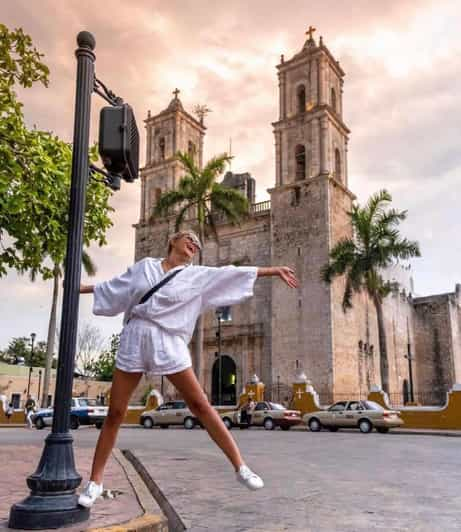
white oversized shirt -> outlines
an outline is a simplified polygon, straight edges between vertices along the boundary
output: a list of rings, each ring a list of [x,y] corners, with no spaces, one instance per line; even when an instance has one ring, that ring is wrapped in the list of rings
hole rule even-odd
[[[211,308],[236,304],[252,296],[257,273],[257,267],[238,267],[234,266],[212,267],[191,265],[184,267],[180,266],[165,273],[161,265],[162,259],[146,258],[132,265],[123,275],[95,285],[93,311],[95,315],[113,316],[124,312],[124,325],[129,318],[137,317],[154,323],[170,333],[180,335],[189,343],[192,336],[196,321],[201,313]],[[176,269],[183,270],[151,296],[144,304],[138,303],[148,291]]]

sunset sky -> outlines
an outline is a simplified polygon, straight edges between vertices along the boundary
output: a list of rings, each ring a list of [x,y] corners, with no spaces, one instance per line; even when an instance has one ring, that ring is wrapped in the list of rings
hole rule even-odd
[[[412,262],[416,293],[421,295],[451,291],[461,279],[461,256],[459,210],[461,167],[461,74],[461,6],[459,1],[387,0],[383,2],[355,0],[290,1],[256,0],[219,2],[215,0],[173,1],[37,1],[18,0],[0,4],[0,20],[10,28],[21,27],[30,35],[52,73],[49,88],[37,87],[20,92],[27,124],[52,131],[70,142],[72,134],[75,75],[75,36],[82,29],[91,31],[96,37],[96,75],[134,107],[142,138],[141,162],[145,157],[143,120],[150,109],[153,115],[167,107],[176,86],[187,111],[200,102],[213,110],[206,119],[205,158],[227,150],[232,137],[233,171],[249,171],[257,181],[257,200],[264,200],[275,179],[272,122],[278,118],[278,91],[275,67],[282,52],[288,59],[303,47],[307,26],[312,25],[346,72],[344,91],[344,121],[351,130],[349,149],[349,186],[361,202],[382,187],[393,193],[396,207],[409,210],[408,221],[402,226],[405,235],[420,242],[423,257]],[[13,272],[0,280],[3,302],[0,309],[0,348],[4,348],[12,337],[37,333],[39,339],[46,339],[52,283],[34,282]],[[91,282],[107,279],[124,271],[134,260],[134,224],[139,218],[140,183],[124,184],[111,200],[116,211],[106,247],[90,250],[99,272]],[[90,296],[81,296],[80,323],[92,320],[105,337],[120,330],[121,318],[92,317]],[[103,100],[93,97],[92,138],[97,138],[97,116]]]

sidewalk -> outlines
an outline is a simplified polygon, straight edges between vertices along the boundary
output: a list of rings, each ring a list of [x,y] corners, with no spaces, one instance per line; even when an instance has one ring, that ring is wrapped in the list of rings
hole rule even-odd
[[[69,532],[78,532],[91,529],[99,529],[117,525],[117,530],[121,532],[129,529],[122,526],[130,520],[129,530],[146,530],[146,517],[149,517],[150,530],[158,530],[153,527],[156,516],[158,521],[159,530],[168,530],[162,527],[163,517],[156,503],[150,496],[140,478],[130,470],[131,465],[125,460],[119,451],[115,451],[109,461],[105,476],[105,489],[111,490],[116,498],[106,498],[98,501],[92,509],[90,520],[64,529]],[[29,491],[26,484],[26,477],[33,472],[39,461],[43,447],[31,446],[24,446],[2,445],[0,451],[2,466],[2,481],[0,485],[0,531],[12,530],[7,527],[9,512],[12,504],[20,501],[28,495]],[[84,479],[82,484],[88,479],[94,449],[74,448],[77,469]]]

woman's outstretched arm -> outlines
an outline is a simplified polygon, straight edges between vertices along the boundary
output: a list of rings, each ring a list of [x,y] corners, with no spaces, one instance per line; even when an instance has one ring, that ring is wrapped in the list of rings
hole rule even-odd
[[[298,287],[299,283],[295,275],[294,270],[288,267],[258,267],[257,272],[257,277],[270,276],[277,276],[281,278],[287,285],[294,288]]]
[[[86,293],[93,293],[94,291],[94,285],[84,285],[82,284],[81,283],[79,292],[83,294]]]

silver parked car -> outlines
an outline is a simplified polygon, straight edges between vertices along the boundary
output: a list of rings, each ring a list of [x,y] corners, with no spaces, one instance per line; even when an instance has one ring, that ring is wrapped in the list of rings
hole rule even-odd
[[[341,428],[357,428],[363,433],[370,433],[375,427],[377,432],[384,433],[388,432],[390,428],[402,426],[403,421],[399,416],[400,412],[393,410],[387,410],[377,403],[372,401],[340,401],[335,403],[326,410],[312,412],[304,415],[303,420],[304,422],[312,432],[317,432],[324,428],[334,432]]]
[[[184,401],[180,400],[166,402],[155,409],[143,412],[140,418],[140,424],[146,428],[153,428],[154,426],[158,426],[162,428],[167,428],[171,425],[182,425],[187,429],[192,429],[199,424],[198,420],[191,412]]]

